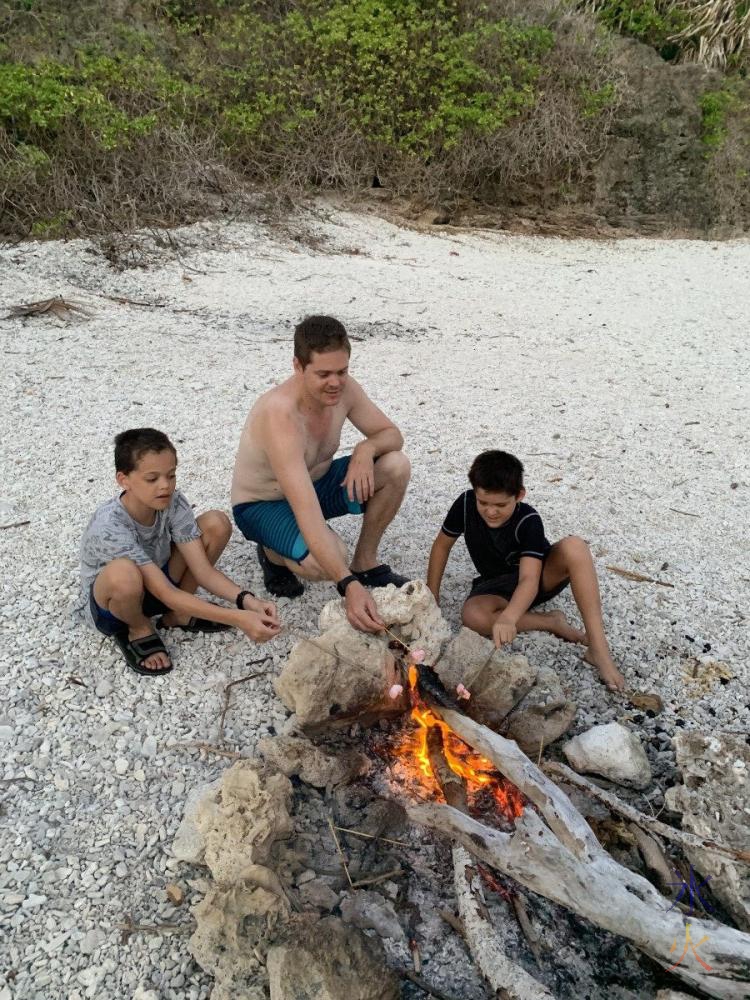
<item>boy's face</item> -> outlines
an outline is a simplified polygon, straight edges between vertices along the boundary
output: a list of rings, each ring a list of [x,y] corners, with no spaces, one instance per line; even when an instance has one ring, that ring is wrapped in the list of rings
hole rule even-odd
[[[303,368],[298,359],[294,359],[295,371],[302,376],[307,393],[317,402],[325,406],[334,406],[340,401],[348,375],[350,357],[346,350],[341,349],[327,352],[313,352],[307,365]]]
[[[523,487],[517,496],[509,493],[488,491],[482,488],[475,488],[475,494],[478,512],[487,525],[491,528],[498,528],[507,522],[515,511],[516,505],[527,495]]]
[[[177,461],[176,456],[169,448],[159,452],[150,451],[140,456],[134,470],[129,473],[118,472],[116,476],[118,484],[134,498],[150,509],[163,510],[168,507],[176,487],[176,473]]]

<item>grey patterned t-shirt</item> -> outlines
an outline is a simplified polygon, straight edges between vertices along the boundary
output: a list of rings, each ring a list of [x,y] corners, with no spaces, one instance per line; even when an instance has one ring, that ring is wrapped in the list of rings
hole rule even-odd
[[[189,503],[180,490],[175,490],[169,505],[164,511],[157,511],[153,525],[148,526],[135,521],[121,503],[119,497],[111,499],[97,508],[84,533],[80,547],[82,595],[87,619],[90,588],[100,571],[111,561],[118,558],[130,558],[138,567],[152,562],[161,568],[169,561],[172,545],[191,541],[200,537],[200,531]]]

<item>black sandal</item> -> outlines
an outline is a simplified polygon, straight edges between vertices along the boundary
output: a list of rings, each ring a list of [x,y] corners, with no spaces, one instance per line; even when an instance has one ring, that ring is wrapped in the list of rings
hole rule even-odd
[[[391,584],[400,587],[409,582],[408,578],[393,572],[388,564],[381,564],[368,570],[362,571],[352,571],[353,574],[363,586],[371,588],[378,588],[387,586]]]
[[[156,621],[156,627],[163,630],[177,629],[191,633],[215,633],[230,630],[231,626],[226,624],[202,618],[191,617],[187,623],[176,625],[169,625],[164,623],[164,615]]]
[[[123,655],[129,667],[137,674],[144,676],[159,676],[171,672],[173,668],[170,656],[170,664],[166,667],[150,669],[144,666],[146,659],[158,653],[164,653],[169,656],[168,651],[160,638],[155,632],[142,638],[130,640],[126,631],[114,634],[113,638]]]
[[[297,598],[304,593],[304,586],[293,572],[284,566],[273,564],[266,554],[263,545],[259,543],[257,547],[258,558],[263,574],[264,585],[268,592],[277,597]]]

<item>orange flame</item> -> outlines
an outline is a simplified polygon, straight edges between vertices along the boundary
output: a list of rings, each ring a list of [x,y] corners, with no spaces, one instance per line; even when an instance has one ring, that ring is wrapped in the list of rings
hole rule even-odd
[[[417,670],[414,664],[409,664],[408,674],[412,705],[411,718],[417,723],[416,746],[411,740],[399,750],[401,755],[412,753],[416,758],[421,775],[428,779],[430,786],[434,787],[435,782],[428,754],[428,730],[436,726],[441,729],[443,740],[443,751],[447,764],[454,773],[466,781],[470,792],[475,792],[482,788],[488,788],[492,793],[496,803],[507,818],[513,819],[523,814],[523,801],[520,792],[511,784],[498,777],[494,764],[486,758],[476,753],[460,739],[446,723],[435,715],[420,699],[417,689]]]

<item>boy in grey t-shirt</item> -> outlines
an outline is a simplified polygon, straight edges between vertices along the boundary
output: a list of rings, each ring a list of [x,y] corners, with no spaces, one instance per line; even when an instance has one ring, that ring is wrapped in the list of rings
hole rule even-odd
[[[275,606],[242,589],[214,567],[231,534],[231,522],[222,511],[208,511],[196,519],[187,500],[176,488],[176,451],[166,435],[149,427],[122,432],[115,439],[116,480],[124,492],[98,507],[86,528],[81,543],[81,580],[88,622],[100,632],[115,639],[130,667],[137,673],[149,675],[165,673],[172,669],[171,658],[149,619],[160,614],[159,628],[209,632],[236,626],[257,643],[278,635],[280,627]],[[193,596],[198,586],[236,605],[237,611],[212,604]]]

